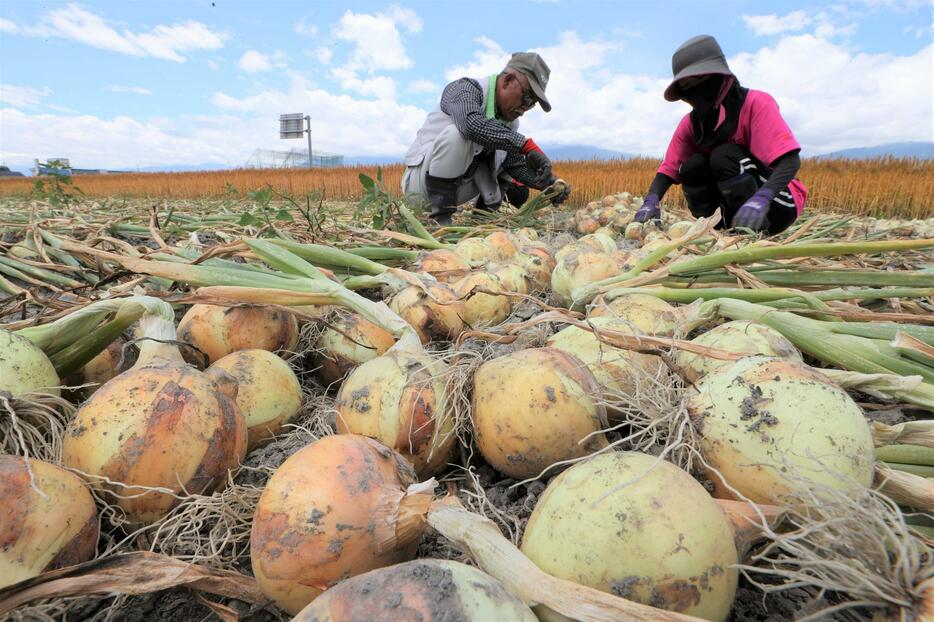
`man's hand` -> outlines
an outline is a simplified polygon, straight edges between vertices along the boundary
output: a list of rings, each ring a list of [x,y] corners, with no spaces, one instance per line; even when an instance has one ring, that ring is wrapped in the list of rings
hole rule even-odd
[[[522,147],[522,152],[526,157],[526,162],[529,167],[535,174],[534,184],[537,189],[544,189],[553,182],[554,178],[552,171],[552,164],[550,160],[540,148],[529,137]]]
[[[644,200],[643,204],[633,217],[633,222],[643,223],[652,220],[661,220],[660,201],[659,196],[653,193],[646,196]]]
[[[761,231],[767,228],[769,223],[767,218],[770,204],[774,197],[774,192],[764,187],[761,188],[740,207],[733,219],[732,224],[733,228],[740,227],[744,227],[756,231]]]

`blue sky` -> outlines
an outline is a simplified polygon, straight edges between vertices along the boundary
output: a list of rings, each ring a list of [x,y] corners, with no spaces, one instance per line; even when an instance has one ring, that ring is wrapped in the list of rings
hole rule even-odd
[[[461,75],[484,76],[501,68],[511,51],[538,50],[553,69],[549,91],[553,112],[531,111],[523,120],[522,131],[544,144],[587,144],[634,153],[660,155],[686,105],[666,102],[660,96],[670,76],[670,55],[682,41],[700,32],[716,35],[742,84],[773,93],[807,154],[905,140],[934,140],[934,35],[931,2],[870,0],[838,3],[788,2],[570,2],[232,2],[228,1],[38,2],[7,0],[0,4],[0,159],[17,169],[29,166],[35,157],[69,156],[75,166],[118,167],[213,163],[243,165],[256,148],[302,147],[302,142],[278,140],[278,113],[302,111],[313,116],[315,148],[351,155],[401,155],[448,81]]]

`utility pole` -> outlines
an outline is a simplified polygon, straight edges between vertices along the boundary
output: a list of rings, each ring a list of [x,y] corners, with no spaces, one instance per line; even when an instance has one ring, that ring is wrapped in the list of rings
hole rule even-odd
[[[308,144],[309,164],[309,168],[313,168],[313,162],[312,141],[310,121],[310,115],[305,115],[304,119],[306,123],[306,127],[305,131],[307,132]]]

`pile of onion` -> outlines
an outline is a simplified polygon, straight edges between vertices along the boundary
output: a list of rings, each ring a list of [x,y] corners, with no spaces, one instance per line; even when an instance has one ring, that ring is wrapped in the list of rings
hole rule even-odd
[[[444,375],[447,369],[443,363],[423,351],[412,348],[394,347],[384,354],[359,366],[343,382],[336,401],[338,431],[364,435],[377,439],[411,461],[419,475],[425,477],[435,474],[447,464],[455,441],[454,418],[450,412]]]
[[[0,518],[0,588],[38,575],[42,572],[87,561],[95,555],[99,532],[99,523],[95,503],[83,481],[72,473],[51,464],[36,460],[28,460],[20,457],[0,455],[0,495],[4,506]]]
[[[785,493],[805,491],[811,481],[841,490],[854,484],[869,486],[872,481],[874,461],[872,432],[860,408],[846,392],[817,371],[798,361],[757,356],[741,359],[725,370],[708,374],[698,385],[699,393],[688,400],[692,422],[700,437],[700,450],[711,468],[710,478],[719,489],[718,496],[731,497],[730,487],[754,502],[780,505]]]
[[[266,350],[250,349],[231,353],[217,361],[206,370],[205,374],[221,384],[228,379],[224,376],[232,377],[237,383],[236,403],[245,420],[248,438],[248,451],[274,437],[285,423],[289,422],[301,408],[303,396],[299,380],[290,366],[278,356]]]
[[[554,348],[538,348],[523,350],[485,362],[475,373],[472,397],[473,428],[477,444],[485,459],[500,472],[518,479],[535,477],[548,467],[560,461],[582,457],[605,446],[606,440],[601,432],[606,420],[606,411],[595,398],[600,394],[599,386],[592,373],[575,357]]]
[[[259,305],[229,307],[201,304],[194,304],[179,322],[177,333],[178,340],[191,345],[205,353],[211,363],[234,351],[245,349],[262,349],[274,352],[280,350],[293,350],[298,343],[298,327],[296,319],[291,313]]]
[[[613,452],[602,454],[573,466],[551,481],[537,503],[525,529],[521,549],[536,565],[547,573],[642,603],[711,620],[725,620],[731,609],[737,585],[737,553],[729,520],[701,484],[675,465],[638,452]],[[569,619],[541,605],[535,609],[541,622],[555,622]]]
[[[455,561],[435,559],[421,559],[367,572],[341,582],[317,598],[297,615],[292,622],[354,622],[390,620],[417,620],[421,622],[442,622],[456,620],[460,622],[537,622],[535,615],[521,600],[506,590],[502,583],[476,568]]]
[[[385,353],[395,342],[393,334],[356,313],[340,312],[329,319],[327,328],[320,336],[315,346],[316,353],[315,362],[318,367],[318,375],[326,386],[340,383],[349,372],[356,367]]]
[[[172,308],[161,302],[160,313],[148,313],[139,320],[143,335],[138,359],[132,368],[104,384],[79,410],[68,428],[63,447],[63,463],[90,476],[92,485],[106,489],[118,496],[118,502],[132,522],[148,523],[159,519],[173,507],[182,491],[208,494],[225,481],[229,470],[237,467],[246,453],[247,437],[245,421],[235,402],[236,383],[228,378],[222,388],[210,377],[185,363],[176,345]],[[148,488],[166,488],[173,494],[145,490]]]
[[[252,569],[260,588],[284,610],[294,615],[324,591],[344,579],[378,568],[413,559],[425,522],[424,516],[431,501],[431,491],[414,486],[415,472],[403,457],[375,441],[362,436],[340,434],[319,439],[289,457],[270,478],[256,508],[250,537]]]

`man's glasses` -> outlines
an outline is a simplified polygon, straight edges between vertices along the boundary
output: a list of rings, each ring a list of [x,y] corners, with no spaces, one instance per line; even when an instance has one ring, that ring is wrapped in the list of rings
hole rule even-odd
[[[529,109],[533,108],[537,102],[537,98],[530,87],[523,89],[522,94],[522,104],[524,108]],[[520,88],[522,87],[521,82],[519,82]]]

